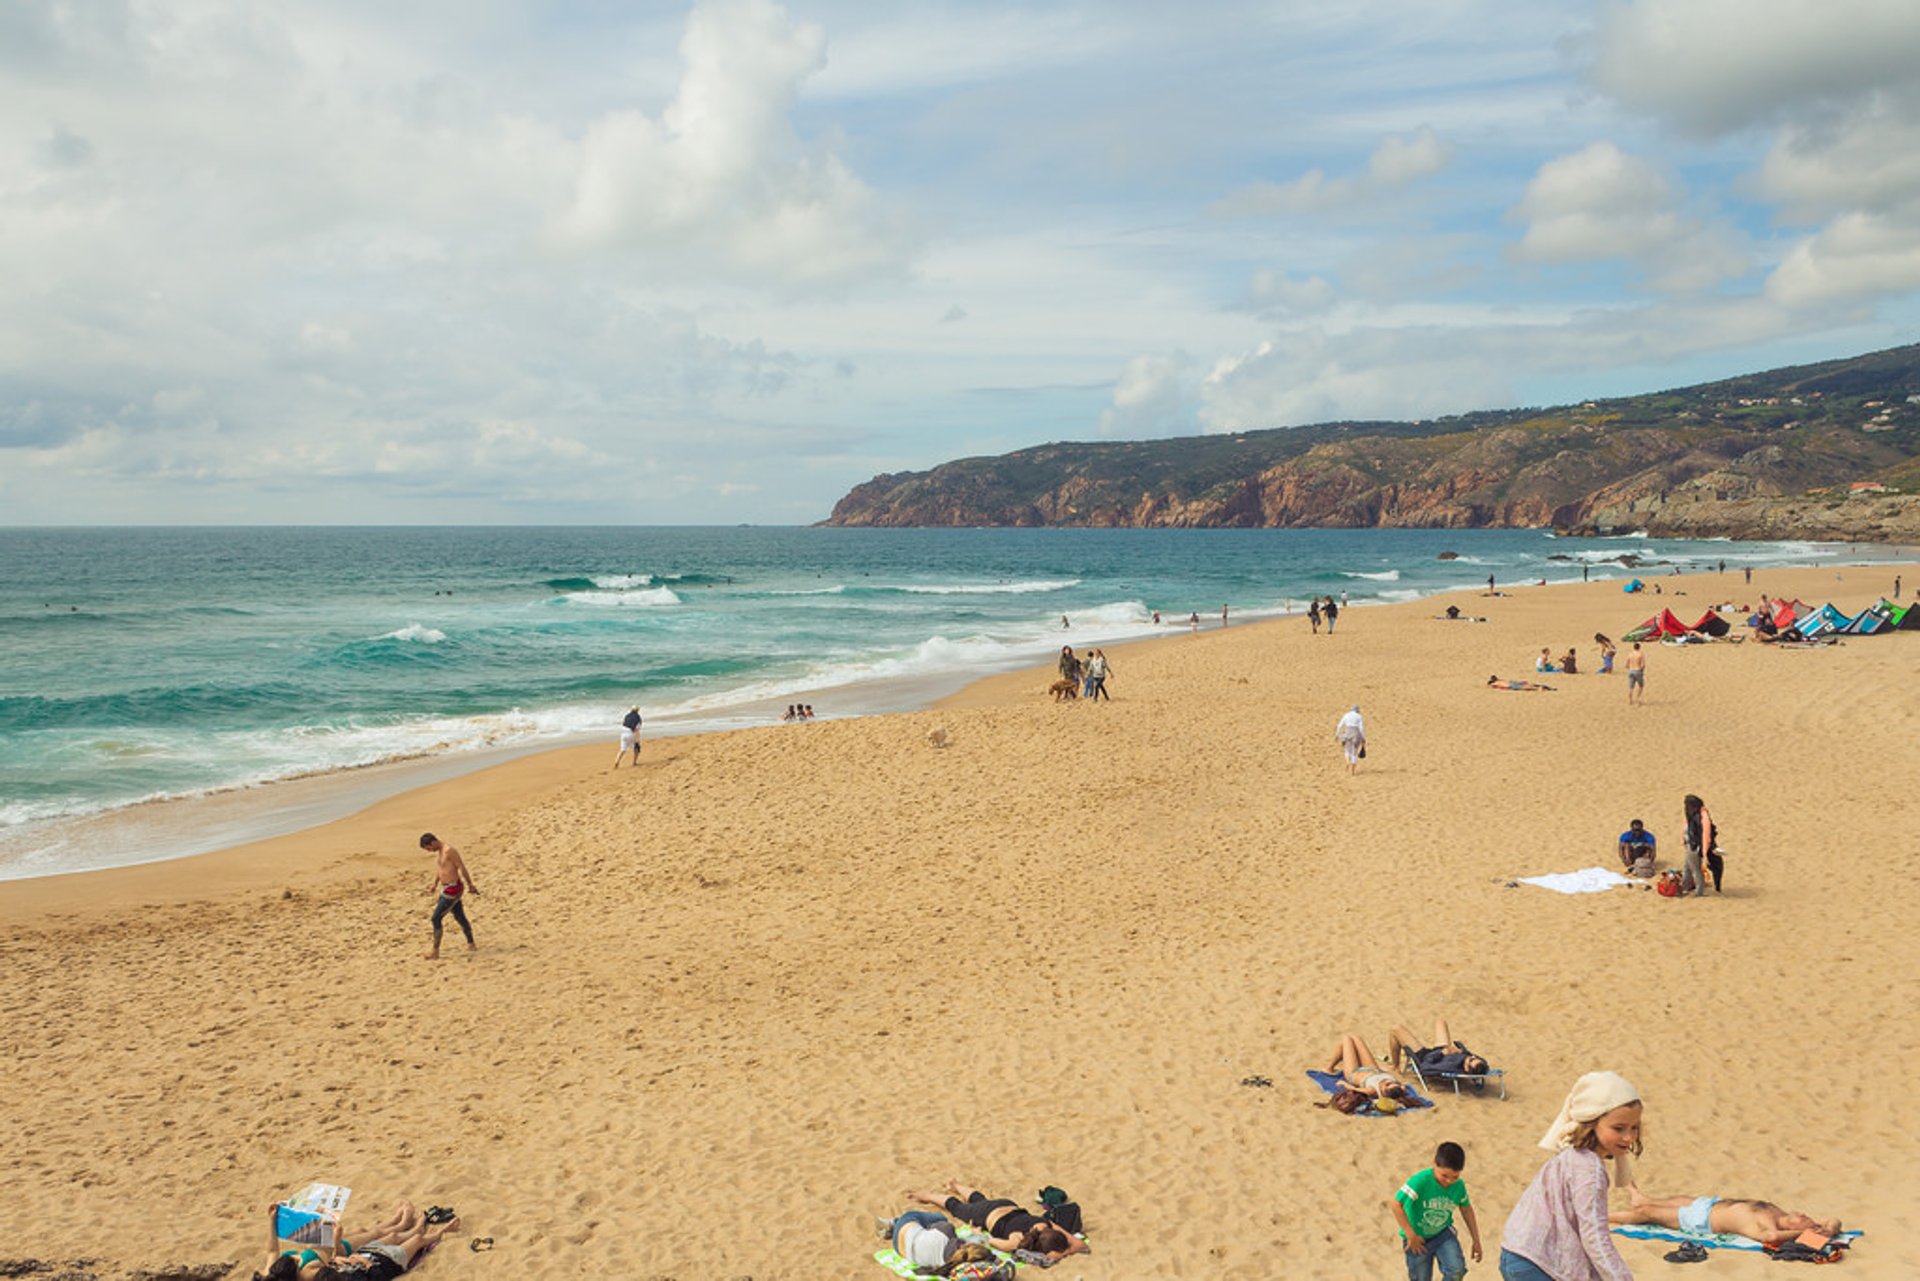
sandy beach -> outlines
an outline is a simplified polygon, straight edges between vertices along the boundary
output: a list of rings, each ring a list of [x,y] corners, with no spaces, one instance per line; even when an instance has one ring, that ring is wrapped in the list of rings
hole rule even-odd
[[[1534,1145],[1578,1073],[1609,1067],[1640,1085],[1647,1107],[1640,1182],[1652,1193],[1766,1197],[1867,1231],[1842,1276],[1911,1277],[1920,1240],[1920,1130],[1904,1110],[1901,1072],[1919,1051],[1912,845],[1920,764],[1920,634],[1862,639],[1802,653],[1757,644],[1650,647],[1646,705],[1628,707],[1623,675],[1548,677],[1554,693],[1490,693],[1487,676],[1525,677],[1542,645],[1598,666],[1593,633],[1620,634],[1663,606],[1690,622],[1710,604],[1784,594],[1857,611],[1890,589],[1896,565],[1660,578],[1659,597],[1598,582],[1343,611],[1336,636],[1313,635],[1304,619],[1171,635],[1113,651],[1112,703],[1056,706],[1036,671],[982,680],[931,711],[648,742],[639,769],[607,772],[611,743],[540,754],[389,798],[331,825],[210,856],[1,886],[0,1093],[0,1260],[85,1261],[65,1273],[106,1279],[173,1267],[242,1278],[263,1262],[261,1210],[316,1178],[353,1187],[351,1225],[400,1198],[456,1206],[489,1254],[452,1240],[420,1268],[440,1278],[882,1278],[870,1218],[951,1176],[1011,1198],[1057,1183],[1083,1205],[1094,1249],[1048,1274],[1060,1278],[1352,1278],[1402,1275],[1387,1197],[1447,1139],[1462,1143],[1493,1277],[1505,1214],[1546,1155]],[[1384,1050],[1390,1023],[1426,1030],[1437,1014],[1509,1074],[1509,1099],[1465,1098],[1385,1121],[1336,1116],[1304,1075],[1348,1031]],[[1641,816],[1677,864],[1686,792],[1707,798],[1727,852],[1725,894],[1675,902],[1638,889],[1568,897],[1508,881],[1613,863],[1616,834]],[[430,829],[459,847],[475,872],[478,950],[426,963]],[[1331,734],[1350,702],[1365,710],[1370,755],[1350,779]],[[1770,1275],[1762,1255],[1716,1250],[1697,1276]],[[1659,1275],[1668,1243],[1619,1241],[1637,1275]],[[1448,602],[1486,623],[1437,622]]]

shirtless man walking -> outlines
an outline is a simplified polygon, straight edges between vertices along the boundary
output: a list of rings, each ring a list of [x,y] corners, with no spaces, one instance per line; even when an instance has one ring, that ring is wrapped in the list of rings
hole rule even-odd
[[[420,847],[434,854],[436,858],[433,881],[427,892],[438,891],[438,897],[432,914],[433,946],[423,959],[437,960],[440,954],[444,918],[450,913],[464,933],[469,951],[477,951],[472,930],[464,911],[463,896],[468,889],[477,896],[480,892],[458,850],[429,832],[420,837]]]
[[[1625,661],[1625,669],[1627,676],[1627,692],[1630,705],[1643,703],[1646,662],[1646,658],[1640,643],[1635,642]]]

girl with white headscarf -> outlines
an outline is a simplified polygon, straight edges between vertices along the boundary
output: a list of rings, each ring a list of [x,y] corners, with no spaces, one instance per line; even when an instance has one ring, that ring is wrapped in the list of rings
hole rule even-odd
[[[1500,1274],[1504,1281],[1631,1281],[1632,1273],[1614,1245],[1609,1228],[1607,1159],[1614,1162],[1614,1186],[1631,1186],[1630,1157],[1639,1154],[1642,1105],[1637,1088],[1616,1072],[1590,1072],[1581,1076],[1538,1146],[1557,1154],[1540,1169],[1515,1206],[1502,1233]]]
[[[1336,728],[1335,739],[1343,747],[1350,774],[1356,773],[1358,760],[1365,754],[1366,733],[1359,706],[1355,704],[1341,719]]]

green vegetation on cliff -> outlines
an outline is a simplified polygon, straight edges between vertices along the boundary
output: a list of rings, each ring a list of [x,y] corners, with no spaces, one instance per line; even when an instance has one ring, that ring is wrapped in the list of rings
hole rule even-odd
[[[1920,345],[1770,372],[1682,389],[1556,408],[1476,412],[1422,423],[1352,422],[1161,440],[1048,444],[1000,456],[958,460],[927,471],[880,475],[845,495],[826,524],[849,526],[1021,526],[1446,527],[1525,526],[1764,537],[1920,539],[1920,400]],[[1884,484],[1892,496],[1836,500],[1861,482]]]

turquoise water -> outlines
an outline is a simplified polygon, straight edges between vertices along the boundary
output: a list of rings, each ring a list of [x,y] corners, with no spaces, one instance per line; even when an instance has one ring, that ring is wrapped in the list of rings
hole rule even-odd
[[[1809,544],[1556,539],[1538,531],[1294,531],[386,528],[0,529],[0,829],[28,827],[162,796],[189,795],[394,759],[605,734],[635,702],[653,723],[696,729],[766,722],[769,707],[805,695],[822,714],[917,703],[935,683],[1043,661],[1061,645],[1127,640],[1183,623],[1190,611],[1216,622],[1223,602],[1244,619],[1300,608],[1306,595],[1347,592],[1355,605],[1485,582],[1578,580],[1583,560],[1598,577],[1629,575],[1603,559],[1628,552],[1659,561],[1773,564],[1819,561],[1845,549]]]

